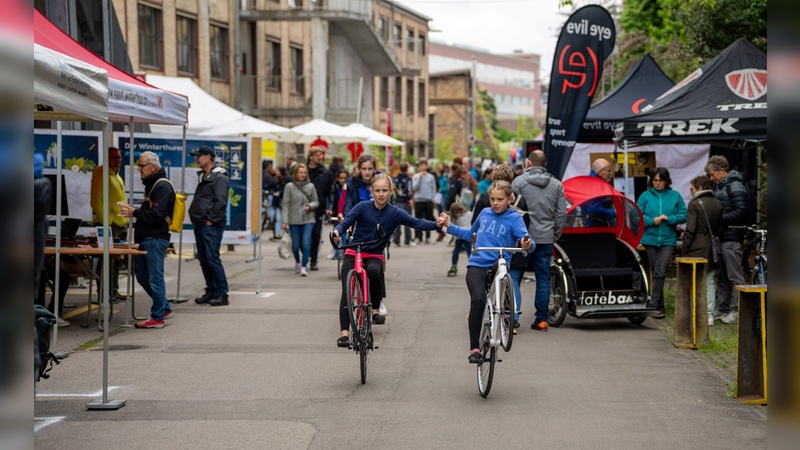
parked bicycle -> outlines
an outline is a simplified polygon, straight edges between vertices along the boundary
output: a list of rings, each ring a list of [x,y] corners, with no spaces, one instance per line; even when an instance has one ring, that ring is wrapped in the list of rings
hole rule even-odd
[[[479,342],[483,361],[477,365],[477,377],[479,392],[482,397],[486,398],[490,391],[493,379],[495,363],[503,361],[498,358],[498,347],[502,347],[505,352],[510,351],[513,341],[513,329],[516,305],[513,283],[508,271],[504,253],[525,252],[523,248],[489,247],[473,248],[473,252],[484,251],[491,251],[499,253],[498,261],[487,278],[493,280],[487,288],[487,298]]]
[[[363,265],[363,260],[361,254],[361,247],[378,243],[384,237],[384,230],[378,225],[377,239],[366,242],[353,242],[349,244],[337,244],[334,239],[335,235],[332,231],[329,237],[332,244],[337,250],[343,251],[353,247],[356,251],[354,267],[347,275],[347,310],[349,317],[351,330],[349,334],[350,338],[349,347],[359,354],[361,383],[365,385],[367,373],[369,351],[379,348],[374,345],[372,330],[372,309],[369,291],[369,280],[367,272]]]
[[[746,275],[750,277],[750,283],[758,285],[763,284],[767,284],[767,230],[759,229],[757,225],[749,226],[732,226],[729,228],[748,230],[748,244],[743,248],[741,264],[743,271]]]

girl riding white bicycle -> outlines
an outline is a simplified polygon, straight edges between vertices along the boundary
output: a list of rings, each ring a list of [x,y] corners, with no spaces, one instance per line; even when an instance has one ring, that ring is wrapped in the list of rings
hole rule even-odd
[[[491,207],[482,210],[471,228],[463,228],[450,224],[445,212],[440,216],[440,220],[447,228],[447,233],[466,240],[471,240],[473,233],[477,236],[473,247],[513,247],[519,242],[521,247],[531,253],[535,245],[529,237],[527,229],[520,214],[508,207],[514,200],[511,184],[506,181],[495,181],[488,190]],[[466,282],[470,295],[469,332],[470,336],[470,349],[469,362],[477,364],[482,363],[482,356],[479,347],[479,337],[485,308],[487,279],[488,273],[497,260],[496,256],[489,252],[478,252],[471,255],[467,264]],[[505,256],[507,264],[511,258],[510,254]]]
[[[403,210],[389,203],[394,188],[392,180],[387,174],[374,174],[370,189],[374,201],[363,201],[356,204],[333,230],[333,239],[336,244],[348,228],[353,227],[352,242],[367,242],[375,240],[378,224],[385,233],[378,243],[362,247],[361,255],[369,278],[369,293],[373,311],[378,311],[385,291],[383,276],[384,251],[396,228],[403,225],[424,231],[440,230],[441,226],[434,221],[415,218]],[[349,344],[348,340],[350,321],[346,307],[347,303],[347,277],[342,275],[342,293],[340,303],[340,314],[341,336],[337,341],[337,346],[346,348]],[[342,266],[342,274],[346,274],[354,268],[355,249],[347,249]],[[382,324],[386,321],[382,314],[374,313],[372,319],[373,324]]]

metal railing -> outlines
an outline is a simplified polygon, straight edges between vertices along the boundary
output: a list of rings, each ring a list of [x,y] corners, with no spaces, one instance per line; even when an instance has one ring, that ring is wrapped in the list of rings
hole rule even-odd
[[[317,11],[338,12],[362,15],[368,17],[372,17],[372,2],[363,0],[282,0],[278,1],[272,0],[240,0],[240,9],[243,11],[279,11],[288,10]]]

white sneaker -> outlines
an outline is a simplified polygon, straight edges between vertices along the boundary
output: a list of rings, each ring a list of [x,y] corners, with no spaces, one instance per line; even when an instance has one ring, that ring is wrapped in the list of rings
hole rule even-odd
[[[416,247],[417,245],[416,241],[411,241],[409,245],[411,247]]]
[[[728,324],[734,324],[738,322],[738,313],[735,311],[731,311],[731,312],[724,316],[720,319],[723,323]]]
[[[332,260],[336,258],[336,253],[335,251],[331,251],[326,257],[328,260]]]
[[[305,267],[301,267],[300,271],[300,275],[301,277],[305,277],[309,275],[308,274],[307,271]]]
[[[726,313],[722,313],[719,309],[715,310],[712,317],[715,319],[720,319],[726,315],[728,314]]]
[[[60,327],[68,327],[70,326],[70,322],[67,321],[57,316],[57,326]]]
[[[708,324],[709,326],[713,326],[714,324],[714,318],[713,316],[709,316],[708,319]]]
[[[296,275],[301,273],[301,267],[300,263],[296,263],[295,268]]]
[[[379,309],[379,313],[384,316],[385,316],[388,314],[388,310],[383,301],[381,301]]]

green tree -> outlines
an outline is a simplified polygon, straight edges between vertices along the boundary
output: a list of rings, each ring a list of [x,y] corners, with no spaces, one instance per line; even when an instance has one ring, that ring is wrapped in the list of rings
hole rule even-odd
[[[452,149],[453,136],[451,135],[443,139],[435,139],[435,158],[441,162],[448,162],[453,160],[454,156]]]

